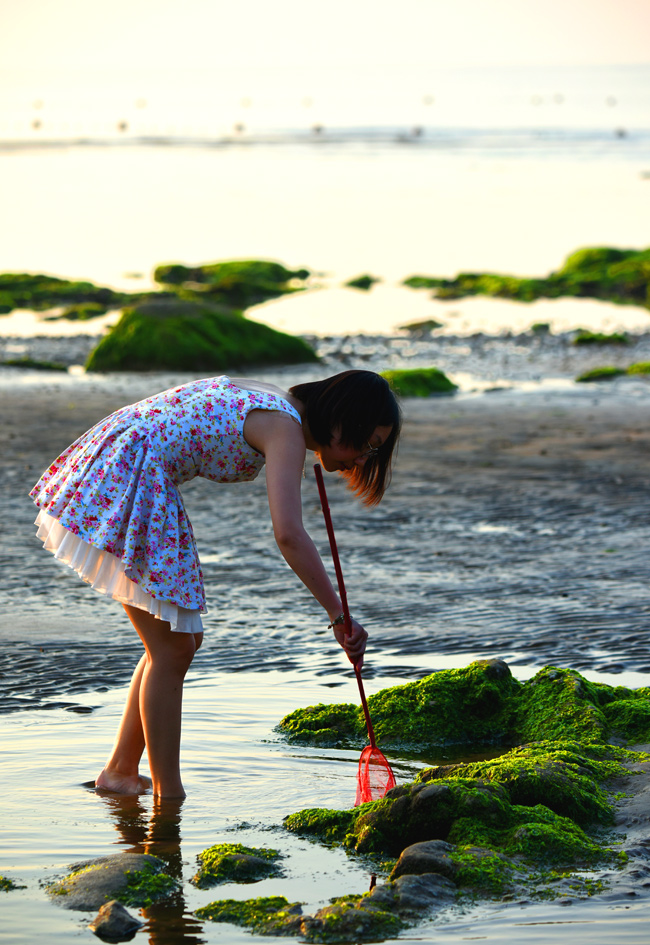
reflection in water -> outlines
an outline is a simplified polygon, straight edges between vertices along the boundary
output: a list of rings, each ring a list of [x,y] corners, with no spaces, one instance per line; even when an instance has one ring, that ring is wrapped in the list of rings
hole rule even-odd
[[[154,855],[165,862],[165,872],[178,881],[178,889],[168,897],[143,909],[142,915],[146,922],[144,932],[148,933],[150,945],[202,945],[206,941],[202,936],[202,924],[187,910],[183,890],[183,867],[181,849],[181,813],[183,799],[154,799],[151,814],[143,804],[141,795],[120,795],[107,793],[99,795],[104,801],[120,835],[119,843],[127,848],[125,852]]]

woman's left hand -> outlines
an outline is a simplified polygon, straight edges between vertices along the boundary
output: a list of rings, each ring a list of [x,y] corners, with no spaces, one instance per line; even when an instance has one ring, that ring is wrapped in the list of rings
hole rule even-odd
[[[338,642],[343,648],[351,663],[357,668],[361,669],[367,642],[368,634],[360,623],[352,618],[350,620],[351,628],[351,632],[347,635],[343,625],[337,625],[333,627],[334,634]]]

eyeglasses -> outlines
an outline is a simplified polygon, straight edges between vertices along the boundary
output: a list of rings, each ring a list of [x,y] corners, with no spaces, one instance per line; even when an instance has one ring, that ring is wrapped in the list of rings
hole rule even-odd
[[[380,447],[371,447],[370,443],[367,441],[368,450],[360,454],[359,454],[358,458],[368,458],[376,456],[380,452]]]

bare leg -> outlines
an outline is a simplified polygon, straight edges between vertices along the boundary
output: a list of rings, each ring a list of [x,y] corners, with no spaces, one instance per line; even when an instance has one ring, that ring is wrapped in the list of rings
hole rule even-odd
[[[97,787],[122,793],[139,793],[148,789],[150,782],[138,775],[138,766],[145,744],[152,776],[153,793],[159,797],[183,797],[185,793],[181,782],[179,763],[183,680],[202,639],[202,635],[171,632],[169,623],[161,621],[145,611],[125,605],[125,609],[145,647],[145,653],[133,675],[124,712],[111,757],[96,781]]]

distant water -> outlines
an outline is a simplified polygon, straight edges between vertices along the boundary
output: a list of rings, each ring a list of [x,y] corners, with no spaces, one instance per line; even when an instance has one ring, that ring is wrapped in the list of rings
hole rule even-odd
[[[339,293],[291,299],[268,308],[262,317],[278,327],[301,332],[353,331],[383,331],[406,321],[431,317],[489,331],[550,318],[527,307],[496,303],[493,316],[482,306],[461,303],[443,306],[397,286],[412,273],[452,276],[461,270],[543,275],[559,267],[568,253],[587,245],[647,246],[650,214],[650,66],[588,69],[503,69],[410,73],[342,74],[337,87],[319,86],[317,75],[301,74],[215,75],[172,87],[167,77],[140,78],[90,75],[82,88],[63,72],[46,86],[32,73],[0,85],[0,271],[39,271],[134,290],[153,286],[152,271],[161,262],[197,263],[234,258],[269,258],[313,270],[315,283]],[[381,277],[383,284],[368,295],[340,288],[343,282],[365,272]],[[564,329],[578,324],[564,313],[557,323]]]

